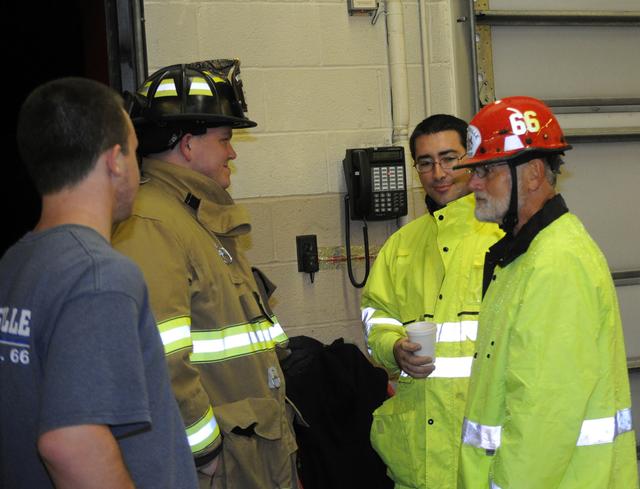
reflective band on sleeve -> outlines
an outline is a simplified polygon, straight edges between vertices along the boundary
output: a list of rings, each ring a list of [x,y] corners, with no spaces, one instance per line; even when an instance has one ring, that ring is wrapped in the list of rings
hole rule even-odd
[[[495,483],[496,482],[491,481],[491,489],[503,489]]]
[[[189,347],[192,345],[191,334],[191,320],[188,316],[183,316],[158,323],[158,327],[162,341],[164,346],[165,354],[169,354],[181,349]]]
[[[375,308],[370,307],[366,307],[361,310],[361,319],[363,323],[367,323],[372,317],[376,310]]]
[[[211,89],[204,78],[200,77],[192,77],[191,80],[191,84],[189,90],[189,95],[198,95],[213,96]]]
[[[576,444],[578,446],[586,446],[609,443],[613,442],[617,436],[632,430],[632,415],[630,407],[617,411],[615,416],[604,418],[585,420],[582,423],[580,434]],[[475,447],[490,450],[496,450],[500,445],[501,426],[494,426],[482,425],[469,420],[465,418],[463,423],[462,434],[462,442]]]
[[[377,324],[391,324],[393,325],[402,326],[402,322],[396,319],[388,317],[373,317],[378,310],[374,308],[368,307],[362,309],[361,314],[361,319],[365,327],[365,338],[367,341],[372,328]]]
[[[429,377],[432,378],[462,378],[470,376],[473,357],[436,357],[435,364],[435,369]]]
[[[488,450],[495,450],[500,446],[501,440],[501,426],[494,426],[482,425],[469,420],[465,417],[463,422],[462,433],[462,443],[473,446],[477,448],[482,448]]]
[[[477,336],[478,323],[477,320],[465,320],[458,322],[453,322],[437,323],[437,342],[462,342],[468,340],[475,341]]]
[[[211,407],[209,407],[202,419],[201,419],[193,425],[187,428],[186,432],[189,444],[193,453],[197,453],[213,443],[220,434],[220,430],[215,418]]]
[[[577,442],[577,446],[587,446],[608,443],[612,443],[618,435],[632,430],[632,417],[630,407],[617,411],[615,416],[604,418],[585,420],[583,421],[579,437]]]
[[[376,310],[375,308],[368,307],[361,310],[361,320],[365,327],[365,341],[368,345],[368,339],[372,325],[369,321],[370,321],[372,317]],[[369,351],[370,355],[371,353],[370,349]]]
[[[215,331],[192,331],[193,349],[189,359],[193,362],[212,362],[221,361],[235,357],[273,349],[278,344],[288,340],[281,326],[274,317],[273,324],[266,319],[258,322],[238,325]]]
[[[173,96],[177,96],[177,90],[173,79],[166,79],[161,81],[156,90],[154,97],[158,98],[160,97]]]

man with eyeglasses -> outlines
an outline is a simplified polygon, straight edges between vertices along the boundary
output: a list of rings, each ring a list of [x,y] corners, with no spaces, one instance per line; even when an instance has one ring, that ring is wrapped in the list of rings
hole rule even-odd
[[[623,335],[615,290],[605,257],[576,216],[570,214],[555,186],[563,152],[570,148],[555,117],[540,100],[521,96],[504,98],[483,108],[472,120],[468,133],[469,158],[456,168],[469,168],[472,174],[470,185],[476,196],[476,216],[479,220],[498,223],[507,233],[488,253],[484,273],[484,296],[464,422],[460,461],[459,488],[466,489],[554,488],[559,489],[606,489],[638,488],[635,436],[631,424],[631,404]]]
[[[375,411],[371,434],[372,444],[386,464],[397,489],[455,489],[461,428],[474,346],[481,295],[482,266],[485,252],[503,235],[495,224],[479,223],[474,217],[474,198],[468,187],[469,173],[453,168],[465,154],[467,122],[450,115],[438,114],[425,119],[414,130],[410,139],[410,148],[420,180],[425,190],[428,213],[403,227],[388,239],[377,258],[363,292],[362,303],[362,318],[372,359],[398,380],[396,394]],[[438,327],[435,366],[432,358],[415,353],[421,346],[408,340],[404,326],[416,321],[434,321]]]

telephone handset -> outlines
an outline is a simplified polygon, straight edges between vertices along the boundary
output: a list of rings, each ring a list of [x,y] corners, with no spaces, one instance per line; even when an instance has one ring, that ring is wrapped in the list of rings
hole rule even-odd
[[[347,149],[343,165],[347,185],[349,206],[350,218],[360,220],[385,220],[407,215],[407,202],[404,147],[375,147],[355,149]]]
[[[345,232],[347,263],[347,268],[350,280],[354,287],[360,288],[365,285],[370,269],[370,263],[367,221],[393,219],[407,214],[407,201],[404,147],[375,147],[356,149],[347,149],[343,165],[347,186],[347,193],[345,197]],[[365,274],[362,282],[357,282],[353,273],[351,260],[350,224],[351,219],[363,220]]]

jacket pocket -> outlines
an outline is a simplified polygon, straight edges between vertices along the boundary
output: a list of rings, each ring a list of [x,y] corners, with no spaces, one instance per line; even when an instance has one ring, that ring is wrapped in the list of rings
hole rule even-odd
[[[234,433],[246,436],[253,436],[254,434],[262,438],[270,440],[276,440],[281,438],[282,432],[281,419],[284,413],[277,400],[268,398],[264,399],[249,398],[235,402],[222,405],[215,408],[216,417],[224,434]]]
[[[291,487],[295,479],[295,464],[293,463],[296,449],[295,439],[290,429],[285,407],[275,399],[265,399],[250,398],[214,407],[223,436],[222,466],[217,470],[215,476],[216,488],[233,489],[240,489],[248,487]]]
[[[424,442],[424,431],[422,425],[419,405],[414,398],[417,386],[409,384],[406,389],[399,385],[399,389],[394,396],[383,403],[373,414],[373,422],[371,430],[371,439],[372,445],[387,467],[389,475],[397,485],[412,487],[422,487],[421,483],[424,479],[424,463],[419,462],[424,458],[425,451]]]

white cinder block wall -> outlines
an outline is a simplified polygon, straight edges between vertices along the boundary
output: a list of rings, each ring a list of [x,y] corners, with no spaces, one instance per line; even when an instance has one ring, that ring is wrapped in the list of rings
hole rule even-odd
[[[245,242],[249,258],[279,286],[274,296],[275,311],[290,336],[305,334],[327,342],[340,337],[364,347],[359,312],[360,291],[350,285],[345,265],[322,267],[311,284],[308,275],[297,272],[295,235],[316,234],[319,248],[344,246],[343,196],[345,191],[342,163],[346,148],[389,145],[393,143],[393,122],[386,21],[384,13],[373,26],[369,16],[348,16],[346,0],[215,1],[149,1],[144,2],[149,72],[169,64],[224,57],[239,57],[250,118],[258,122],[258,128],[234,133],[234,142],[237,154],[230,192],[238,202],[248,207],[252,217],[253,233]],[[452,35],[456,26],[451,13],[455,0],[402,1],[410,112],[409,133],[427,112],[456,112]],[[372,247],[379,247],[396,227],[395,221],[370,223],[369,234]],[[411,175],[411,218],[423,212],[423,196],[418,180]],[[351,245],[362,245],[361,224],[352,222]],[[362,267],[355,266],[356,278],[362,278]],[[420,36],[423,21],[428,35]]]

